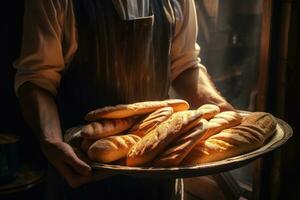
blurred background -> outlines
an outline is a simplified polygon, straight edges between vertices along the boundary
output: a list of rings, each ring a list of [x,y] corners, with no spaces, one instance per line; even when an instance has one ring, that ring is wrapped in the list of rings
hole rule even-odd
[[[299,127],[298,117],[299,109],[297,94],[299,82],[299,61],[296,56],[300,54],[300,30],[299,1],[285,0],[280,1],[272,0],[195,0],[197,8],[199,30],[198,39],[201,49],[200,55],[202,62],[207,68],[210,75],[223,95],[237,108],[241,110],[269,112],[289,123],[294,130],[294,135],[291,141],[280,150],[274,152],[242,168],[211,177],[218,184],[222,191],[222,198],[233,199],[245,198],[250,199],[300,199],[300,194],[297,188],[300,188],[299,175],[299,150],[300,140],[297,134]],[[186,188],[188,199],[197,199],[197,195],[203,195],[194,185],[203,184],[201,178],[186,179]]]
[[[198,23],[199,27],[198,42],[201,48],[200,57],[219,90],[235,107],[241,110],[269,112],[289,123],[294,131],[294,136],[284,147],[263,157],[242,168],[224,173],[210,176],[206,183],[211,183],[213,191],[218,191],[223,199],[300,199],[300,168],[299,159],[300,146],[298,114],[300,113],[297,95],[300,89],[296,87],[300,84],[299,73],[300,62],[297,58],[300,53],[300,2],[295,0],[195,0],[198,16]],[[7,199],[31,198],[36,199],[41,199],[43,194],[45,161],[30,129],[25,125],[20,112],[18,102],[13,90],[14,72],[12,62],[18,57],[20,49],[22,30],[23,1],[12,0],[0,6],[0,125],[0,134],[8,134],[15,135],[19,138],[18,153],[20,168],[18,174],[19,182],[9,190],[4,185],[0,185],[0,198]],[[202,199],[198,189],[203,182],[203,177],[185,179],[186,200]],[[207,195],[204,199],[214,199],[214,196]]]

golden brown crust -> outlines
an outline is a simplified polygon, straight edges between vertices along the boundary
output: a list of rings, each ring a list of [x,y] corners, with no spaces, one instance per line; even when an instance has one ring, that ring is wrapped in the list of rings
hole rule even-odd
[[[210,120],[209,119],[208,127],[209,125],[209,130],[205,133],[201,139],[202,140],[204,140],[217,133],[225,129],[236,126],[240,124],[242,120],[242,116],[238,113],[233,111],[224,111],[226,112],[222,112],[216,115]]]
[[[167,103],[169,107],[172,107],[174,112],[177,112],[187,110],[190,108],[189,104],[185,100],[179,99],[170,99],[163,101]]]
[[[227,129],[223,130],[219,133],[208,138],[207,140],[203,141],[195,147],[192,150],[184,160],[182,165],[191,165],[200,164],[208,162],[216,161],[245,153],[255,149],[261,147],[265,142],[274,132],[276,128],[276,121],[272,115],[267,113],[257,112],[245,117],[240,125]]]
[[[175,112],[189,109],[189,105],[186,101],[178,99],[169,99],[171,100],[159,101],[153,101],[141,102],[130,104],[122,104],[114,106],[108,106],[103,108],[97,109],[88,113],[84,118],[88,121],[95,121],[101,119],[113,119],[126,118],[128,117],[150,113],[160,108],[165,107],[173,107],[173,108]]]
[[[201,106],[197,109],[202,112],[202,118],[206,119],[207,120],[211,119],[212,118],[220,112],[220,108],[216,105],[210,104],[205,104]]]
[[[87,153],[89,148],[93,143],[97,141],[98,140],[90,139],[83,138],[82,142],[81,143],[81,150],[86,153]]]
[[[119,136],[113,136],[102,139],[99,140],[92,144],[88,150],[88,156],[91,160],[104,163],[109,163],[126,157],[127,153],[131,147],[141,139],[141,138],[135,135],[123,135]]]
[[[206,119],[206,120],[210,119],[216,115],[220,112],[220,108],[218,106],[211,104],[204,104],[204,105],[198,108],[197,110],[201,112],[201,113],[200,117],[194,120],[185,126],[183,127],[182,132],[187,132],[187,131],[192,129],[197,126],[202,124],[202,119]]]
[[[128,129],[134,124],[135,120],[132,118],[126,118],[122,119],[116,119],[104,120],[93,122],[90,123],[82,127],[81,133],[82,137],[89,139],[97,139],[104,138],[110,136],[115,135],[124,131]]]
[[[202,113],[196,109],[192,111],[183,111],[175,113],[169,118],[167,120],[160,124],[153,130],[145,136],[136,144],[132,147],[128,153],[127,158],[127,166],[135,166],[142,165],[152,160],[161,152],[165,149],[167,145],[168,145],[178,137],[180,136],[182,127],[192,121],[199,117]]]
[[[201,121],[198,126],[194,127],[193,130],[191,130],[187,132],[180,136],[180,138],[172,144],[168,146],[165,151],[161,153],[157,159],[155,159],[154,166],[164,167],[177,166],[179,165],[186,156],[197,143],[202,136],[207,130],[208,126],[208,122],[204,119],[201,119]]]
[[[159,124],[166,120],[168,118],[173,114],[173,108],[171,107],[165,107],[157,110],[150,114],[145,118],[138,123],[133,126],[129,131],[129,134],[132,134],[137,135],[141,137],[143,137],[149,132],[153,129]]]

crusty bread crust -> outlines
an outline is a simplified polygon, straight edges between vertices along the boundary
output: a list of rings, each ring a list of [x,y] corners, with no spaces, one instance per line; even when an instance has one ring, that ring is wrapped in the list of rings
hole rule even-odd
[[[181,135],[179,139],[167,147],[159,156],[154,162],[154,166],[163,167],[178,166],[186,156],[197,143],[202,136],[207,130],[208,126],[208,122],[205,119],[201,119],[199,125],[195,127],[191,130]]]
[[[207,120],[211,119],[212,118],[219,113],[220,113],[220,109],[217,105],[209,104],[205,104],[201,106],[197,109],[202,112],[202,118],[206,119]]]
[[[169,99],[171,100],[157,101],[151,101],[141,102],[130,104],[122,104],[114,106],[108,106],[103,108],[97,109],[88,113],[84,118],[88,121],[95,121],[101,119],[115,119],[126,118],[128,117],[150,113],[160,108],[165,107],[172,107],[174,110],[174,112],[185,110],[189,109],[189,105],[186,101],[178,99]]]
[[[233,111],[224,111],[226,112],[222,112],[216,115],[211,119],[209,121],[208,125],[209,129],[208,130],[201,138],[201,140],[205,140],[215,134],[216,134],[225,129],[236,126],[240,124],[242,120],[242,116],[238,113]]]
[[[276,121],[272,115],[268,113],[259,112],[255,112],[245,117],[240,125],[227,129],[222,130],[221,132],[208,138],[207,140],[203,141],[195,146],[189,154],[187,155],[182,164],[185,165],[191,165],[200,164],[208,162],[216,161],[243,154],[260,147],[273,135],[276,128]]]
[[[92,122],[82,127],[81,134],[82,137],[89,139],[97,139],[104,138],[110,136],[115,135],[124,131],[128,129],[134,124],[135,120],[134,118],[122,118],[124,119],[119,119],[101,120],[93,122]]]
[[[159,124],[166,120],[168,118],[173,114],[173,108],[171,107],[165,107],[157,110],[150,114],[138,123],[133,126],[129,131],[128,133],[131,134],[137,135],[141,137],[143,137],[152,130]]]
[[[141,139],[141,138],[135,135],[122,135],[118,136],[113,136],[102,139],[99,140],[93,143],[88,150],[88,156],[91,160],[104,163],[109,163],[126,157],[127,153],[131,147]]]
[[[127,166],[136,166],[145,164],[153,159],[166,148],[167,144],[168,145],[178,137],[180,136],[182,127],[192,121],[201,116],[201,112],[197,110],[191,111],[183,111],[175,113],[169,118],[167,120],[160,124],[153,130],[145,136],[137,143],[131,148],[127,156]]]
[[[83,138],[81,144],[81,150],[86,153],[87,153],[89,148],[93,143],[97,141],[98,140],[90,139]]]
[[[182,132],[187,132],[187,131],[192,129],[197,126],[202,124],[202,119],[206,119],[206,120],[210,119],[216,115],[220,112],[220,108],[218,106],[211,104],[205,104],[203,105],[197,109],[197,110],[201,112],[201,113],[200,117],[191,122],[185,126],[183,128]]]

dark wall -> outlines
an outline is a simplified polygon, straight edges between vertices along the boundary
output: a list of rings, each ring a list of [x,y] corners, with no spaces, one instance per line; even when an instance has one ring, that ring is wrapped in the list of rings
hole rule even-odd
[[[22,26],[23,4],[19,3],[15,5],[16,2],[1,5],[0,18],[0,25],[1,31],[0,44],[1,53],[0,66],[0,88],[1,102],[0,107],[1,113],[0,131],[15,132],[20,124],[20,115],[19,110],[17,104],[17,100],[14,94],[13,89],[13,80],[15,71],[12,66],[12,61],[18,57],[20,48],[22,30]]]
[[[22,32],[22,22],[24,2],[19,0],[15,0],[11,1],[7,1],[0,6],[0,113],[0,133],[18,134],[21,138],[20,143],[20,155],[23,160],[35,160],[39,158],[39,150],[32,133],[28,127],[25,124],[20,111],[17,97],[15,95],[13,87],[14,87],[14,78],[15,70],[12,64],[14,60],[18,58],[21,46]]]
[[[288,197],[285,199],[300,199],[300,158],[300,123],[299,116],[300,112],[299,97],[300,88],[299,90],[300,82],[300,62],[299,58],[300,52],[300,1],[294,1],[291,16],[290,26],[289,51],[287,57],[286,79],[285,86],[286,90],[285,97],[286,97],[284,105],[285,110],[284,117],[287,122],[291,125],[294,131],[294,135],[289,145],[284,148],[282,152],[282,176],[281,193],[282,197]]]
[[[280,177],[281,181],[279,194],[281,199],[291,199],[293,200],[300,199],[300,149],[300,123],[299,118],[300,108],[299,104],[300,66],[300,62],[299,58],[300,52],[300,1],[274,1],[274,10],[272,34],[272,42],[270,71],[269,96],[267,104],[268,106],[268,111],[273,113],[290,124],[293,129],[294,133],[293,137],[290,140],[281,150],[281,166]],[[284,38],[282,33],[286,31],[287,34]],[[287,47],[287,51],[282,51],[283,47]],[[285,9],[289,6],[291,6],[289,10]],[[285,30],[281,28],[285,26]]]

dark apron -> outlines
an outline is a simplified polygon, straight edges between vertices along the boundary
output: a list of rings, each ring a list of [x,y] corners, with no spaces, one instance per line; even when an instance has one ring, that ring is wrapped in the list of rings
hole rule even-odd
[[[72,62],[67,68],[61,82],[59,93],[59,102],[62,120],[62,124],[66,127],[71,127],[83,122],[83,118],[86,113],[97,108],[109,105],[123,104],[149,100],[161,100],[167,98],[170,85],[170,49],[172,37],[172,32],[174,20],[173,13],[169,0],[151,0],[151,7],[152,15],[131,20],[122,20],[116,11],[114,4],[115,0],[74,0],[75,13],[76,17],[78,34],[78,50]]]
[[[170,85],[170,51],[174,21],[173,10],[169,0],[151,0],[151,15],[130,20],[122,20],[115,9],[114,0],[74,0],[73,2],[77,25],[78,35],[78,50],[63,76],[59,90],[58,101],[63,130],[84,123],[83,119],[85,114],[94,109],[109,105],[123,104],[149,100],[161,100],[167,98]],[[88,199],[98,197],[105,200],[114,199],[130,199],[157,200],[161,199],[168,200],[174,197],[175,179],[154,179],[138,178],[120,175],[95,183],[83,186],[76,190],[67,189],[64,193],[68,199]]]

